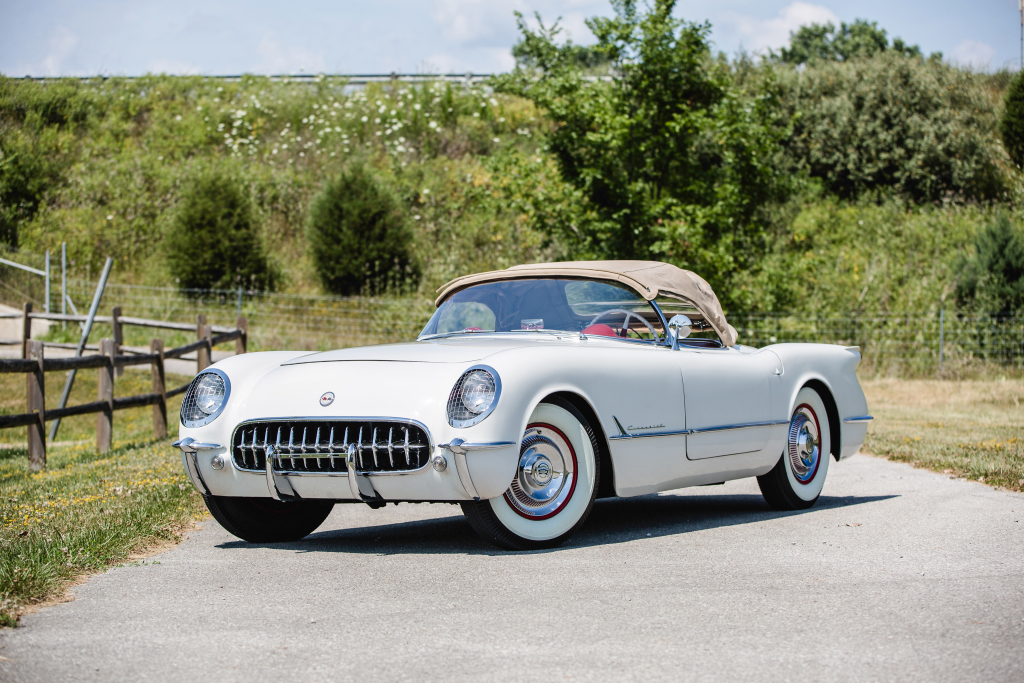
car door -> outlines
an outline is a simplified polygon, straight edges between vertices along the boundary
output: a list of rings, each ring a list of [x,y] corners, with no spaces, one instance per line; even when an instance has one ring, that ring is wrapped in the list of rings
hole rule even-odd
[[[684,389],[684,406],[688,436],[686,443],[686,458],[694,460],[762,451],[767,446],[772,427],[770,381],[772,366],[763,354],[744,353],[734,348],[714,349],[693,349],[681,348],[677,353]]]

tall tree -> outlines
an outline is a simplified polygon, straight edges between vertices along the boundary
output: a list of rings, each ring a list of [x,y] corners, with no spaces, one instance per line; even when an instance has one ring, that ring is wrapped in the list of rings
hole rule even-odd
[[[610,77],[599,79],[587,78],[576,45],[559,42],[558,24],[531,29],[521,15],[517,15],[522,38],[516,53],[524,57],[512,73],[495,79],[498,89],[528,98],[547,111],[554,124],[546,142],[565,180],[579,191],[582,201],[577,215],[562,235],[581,256],[624,258],[658,257],[700,270],[719,287],[739,265],[736,246],[755,247],[744,252],[755,258],[760,230],[756,212],[766,201],[784,195],[787,183],[771,166],[779,150],[778,141],[786,133],[770,71],[758,96],[747,97],[731,87],[727,69],[712,59],[708,43],[709,26],[673,18],[674,0],[657,0],[643,12],[634,0],[613,0],[614,18],[589,18],[586,23],[598,40],[589,52],[609,59]]]

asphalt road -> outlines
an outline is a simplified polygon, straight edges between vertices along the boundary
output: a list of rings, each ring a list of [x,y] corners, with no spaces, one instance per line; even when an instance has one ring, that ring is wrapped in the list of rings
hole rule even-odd
[[[1024,681],[1024,496],[864,456],[833,466],[818,506],[803,513],[775,514],[764,505],[753,480],[597,504],[584,533],[559,550],[520,554],[497,551],[477,540],[455,506],[403,505],[376,511],[353,505],[339,506],[320,530],[299,544],[254,546],[240,542],[209,521],[179,546],[152,559],[160,564],[118,567],[75,589],[76,600],[26,616],[21,628],[0,632],[0,681],[227,681],[486,680],[1011,681]]]

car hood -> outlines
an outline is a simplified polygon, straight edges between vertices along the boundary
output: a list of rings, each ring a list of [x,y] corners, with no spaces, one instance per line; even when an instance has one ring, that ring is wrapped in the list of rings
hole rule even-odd
[[[281,365],[295,365],[311,363],[365,361],[398,362],[455,363],[475,362],[509,349],[561,342],[557,338],[545,336],[519,339],[506,337],[494,338],[469,338],[463,337],[341,349],[307,355],[288,360]]]

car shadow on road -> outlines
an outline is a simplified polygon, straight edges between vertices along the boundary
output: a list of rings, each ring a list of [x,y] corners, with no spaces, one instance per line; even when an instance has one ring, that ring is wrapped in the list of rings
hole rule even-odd
[[[787,517],[809,515],[827,510],[882,501],[898,497],[894,495],[866,496],[822,496],[812,509],[780,513],[769,508],[759,494],[713,495],[653,494],[646,496],[597,500],[584,528],[560,548],[530,552],[542,553],[627,542],[642,538],[681,535],[709,529],[761,522]],[[465,554],[502,555],[509,552],[491,546],[476,535],[459,511],[450,516],[397,523],[315,532],[299,542],[276,544],[251,544],[241,541],[226,542],[217,547],[228,549],[249,549],[263,547],[286,549],[299,553],[335,552],[386,555],[423,554]]]

